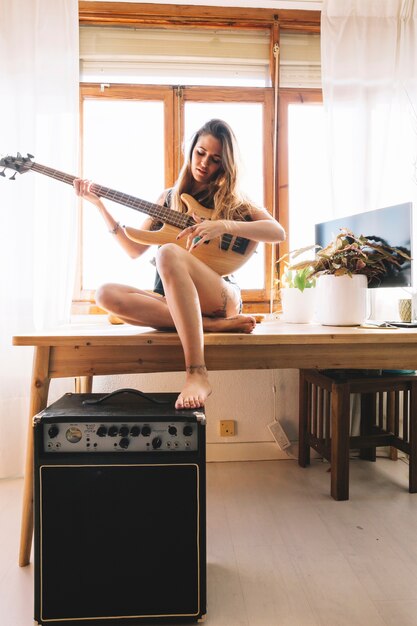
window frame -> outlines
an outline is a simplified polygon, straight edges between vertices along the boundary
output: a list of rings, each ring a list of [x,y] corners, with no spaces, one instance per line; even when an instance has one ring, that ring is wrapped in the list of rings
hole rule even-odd
[[[272,28],[280,26],[293,30],[307,30],[315,32],[320,32],[321,12],[317,10],[295,9],[232,7],[171,4],[161,4],[125,2],[100,2],[84,0],[79,0],[79,18],[80,24],[99,25],[126,25],[138,27],[153,25],[171,27],[188,25],[201,27],[228,28],[234,27],[241,28]]]

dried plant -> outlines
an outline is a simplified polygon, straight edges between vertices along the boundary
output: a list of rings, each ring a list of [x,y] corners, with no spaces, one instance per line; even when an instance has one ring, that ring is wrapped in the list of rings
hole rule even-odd
[[[290,265],[288,269],[298,272],[308,268],[308,278],[317,277],[324,274],[329,274],[338,276],[360,274],[367,275],[368,285],[377,285],[385,274],[397,274],[407,267],[411,261],[408,251],[401,247],[395,248],[388,245],[384,240],[373,237],[357,236],[346,228],[342,228],[340,233],[330,244],[316,252],[315,258]],[[303,253],[309,248],[303,248]],[[316,247],[311,245],[310,250]]]

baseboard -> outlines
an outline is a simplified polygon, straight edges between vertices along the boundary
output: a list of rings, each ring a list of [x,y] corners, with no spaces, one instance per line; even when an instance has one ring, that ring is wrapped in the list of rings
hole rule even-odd
[[[275,442],[255,442],[235,443],[207,443],[206,449],[207,459],[208,462],[246,461],[275,460],[287,460],[295,457],[294,452],[294,448],[296,451],[296,445],[288,448],[286,452],[282,451]]]

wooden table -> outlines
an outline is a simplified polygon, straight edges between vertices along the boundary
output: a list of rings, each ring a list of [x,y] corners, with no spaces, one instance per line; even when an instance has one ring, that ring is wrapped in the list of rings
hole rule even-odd
[[[77,391],[91,391],[93,376],[99,375],[184,371],[184,358],[177,333],[155,331],[149,328],[141,329],[127,325],[111,326],[103,315],[101,321],[94,323],[75,323],[54,332],[15,336],[12,341],[15,346],[35,346],[32,376],[20,547],[19,563],[22,567],[29,563],[33,529],[33,440],[32,417],[47,406],[49,386],[51,378],[76,377],[81,381]],[[206,361],[209,370],[217,370],[309,368],[328,369],[333,368],[392,369],[417,369],[417,329],[369,329],[353,327],[328,327],[311,324],[288,324],[276,320],[261,322],[252,334],[214,333],[205,335]]]

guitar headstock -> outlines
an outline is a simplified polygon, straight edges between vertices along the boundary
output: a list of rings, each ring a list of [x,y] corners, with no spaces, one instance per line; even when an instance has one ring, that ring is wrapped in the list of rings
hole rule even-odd
[[[2,172],[0,172],[0,176],[6,177],[5,171],[8,169],[13,170],[15,173],[9,178],[14,180],[16,176],[16,172],[22,174],[28,171],[32,168],[34,163],[32,162],[33,155],[27,153],[27,157],[23,157],[19,152],[16,157],[12,156],[6,156],[0,159],[0,167],[4,168]]]

